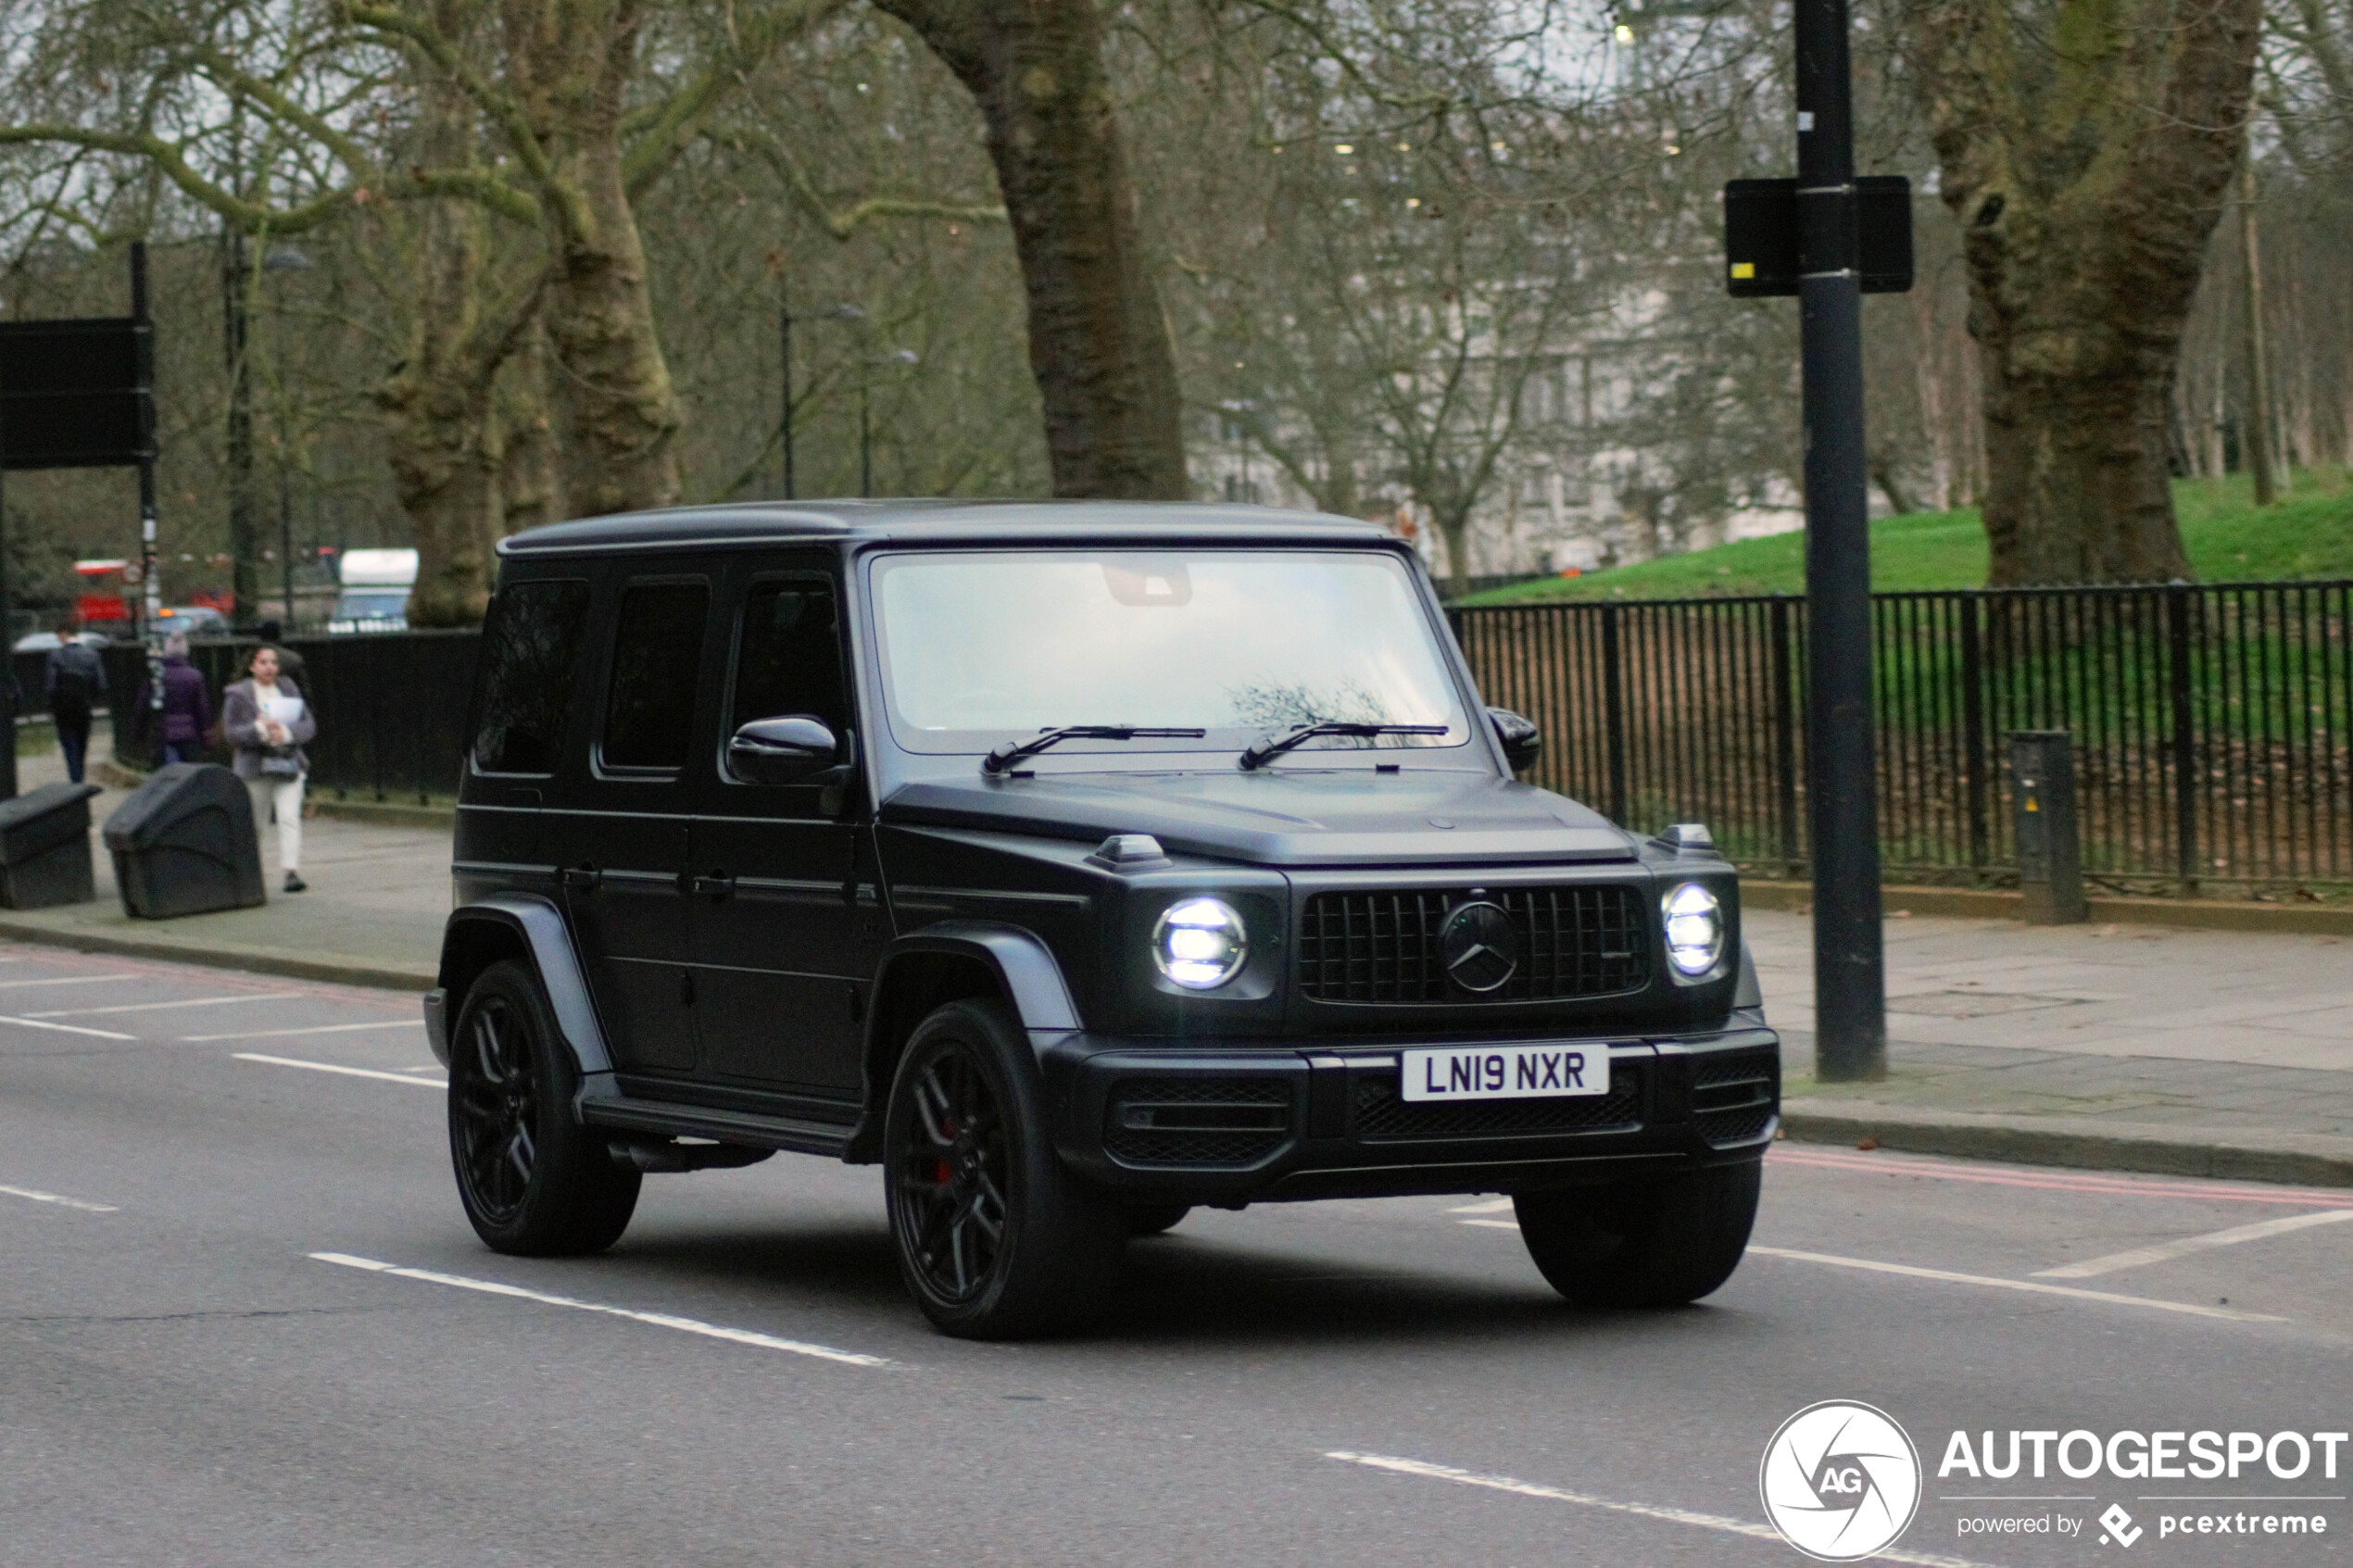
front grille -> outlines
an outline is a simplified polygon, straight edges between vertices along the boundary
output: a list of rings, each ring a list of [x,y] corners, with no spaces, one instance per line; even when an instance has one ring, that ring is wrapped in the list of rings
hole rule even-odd
[[[1649,981],[1651,946],[1645,899],[1633,888],[1603,885],[1552,888],[1506,888],[1477,896],[1502,906],[1520,935],[1526,953],[1509,979],[1494,991],[1474,992],[1455,985],[1445,972],[1439,931],[1453,908],[1476,899],[1469,890],[1321,893],[1309,897],[1299,941],[1301,993],[1310,999],[1328,1002],[1414,1005],[1544,1000],[1607,996],[1642,989]]]
[[[1398,1075],[1374,1073],[1356,1078],[1353,1096],[1354,1135],[1365,1142],[1542,1135],[1629,1128],[1641,1125],[1642,1068],[1613,1062],[1610,1093],[1601,1096],[1451,1102],[1408,1102],[1401,1098]]]
[[[1773,1117],[1778,1098],[1779,1055],[1772,1051],[1750,1051],[1696,1058],[1692,1105],[1703,1136],[1717,1146],[1751,1140],[1764,1132]]]
[[[1288,1083],[1257,1079],[1168,1078],[1122,1080],[1112,1087],[1106,1112],[1103,1147],[1112,1159],[1128,1166],[1249,1166],[1263,1160],[1289,1140],[1292,1120],[1292,1098]]]

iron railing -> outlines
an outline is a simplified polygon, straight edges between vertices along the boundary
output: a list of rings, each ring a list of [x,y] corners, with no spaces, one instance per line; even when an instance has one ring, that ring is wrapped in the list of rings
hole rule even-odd
[[[1875,705],[1881,856],[1890,879],[2000,884],[2017,872],[2005,738],[2018,729],[2065,729],[2072,734],[2086,876],[2114,889],[2195,891],[2201,884],[2284,889],[2353,880],[2353,582],[1895,593],[1874,596]],[[1780,875],[1807,870],[1805,601],[1778,597],[1457,608],[1448,614],[1488,701],[1522,711],[1544,730],[1546,752],[1533,778],[1637,828],[1704,821],[1738,862]]]

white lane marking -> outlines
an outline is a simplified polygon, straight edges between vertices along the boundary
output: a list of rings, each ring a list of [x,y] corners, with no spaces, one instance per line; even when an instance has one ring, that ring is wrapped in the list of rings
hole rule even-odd
[[[422,1079],[404,1073],[363,1069],[327,1063],[254,1053],[232,1053],[233,1059],[255,1063],[308,1069],[318,1072],[385,1081],[436,1089],[447,1088],[446,1081]]]
[[[65,1010],[47,1010],[25,1014],[27,1018],[41,1019],[89,1016],[220,1005],[241,1002],[258,1002],[296,998],[309,994],[304,993],[264,993],[240,996],[230,996]]]
[[[1515,1200],[1508,1196],[1501,1198],[1449,1209],[1449,1212],[1458,1214],[1484,1214],[1504,1212],[1512,1210]]]
[[[7,1196],[90,1212],[107,1213],[120,1211],[116,1206],[98,1204],[35,1190],[0,1185],[0,1195]]]
[[[0,982],[0,990],[7,990],[135,980],[142,977],[127,973],[120,973],[9,981]]]
[[[2225,1307],[2182,1302],[1969,1273],[1751,1244],[1747,1249],[1750,1254],[1931,1280],[2098,1301],[2236,1322],[2282,1323],[2287,1319]]]
[[[854,1365],[877,1368],[892,1365],[886,1358],[713,1324],[671,1314],[641,1311],[535,1291],[503,1283],[406,1267],[341,1253],[315,1252],[308,1255],[316,1261],[409,1279],[616,1317],[716,1339]]]
[[[1768,1524],[1667,1506],[1612,1499],[1504,1476],[1491,1475],[1415,1460],[1339,1450],[1325,1452],[1325,1458],[1392,1473],[1439,1480],[1544,1500],[1567,1503],[1779,1543],[1784,1538]],[[1929,1553],[1890,1549],[1876,1554],[1880,1560],[1921,1565],[1925,1568],[1985,1568],[1967,1560]]]
[[[396,1028],[423,1028],[422,1018],[409,1019],[248,1032],[237,1032],[181,1037],[183,1043],[208,1043],[224,1041],[275,1038]]]
[[[7,1024],[120,1041],[130,1041],[139,1039],[136,1035],[101,1029],[66,1024],[31,1017],[0,1016],[0,1024]]]
[[[1480,1219],[1469,1219],[1457,1222],[1462,1224],[1517,1232],[1519,1228],[1516,1220],[1509,1221]]]
[[[2035,1278],[2087,1278],[2320,1225],[2353,1221],[2353,1209],[2338,1209],[2283,1217],[2161,1243],[2036,1272]]]

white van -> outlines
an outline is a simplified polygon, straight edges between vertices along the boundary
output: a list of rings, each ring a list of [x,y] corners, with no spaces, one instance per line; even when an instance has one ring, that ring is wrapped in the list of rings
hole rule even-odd
[[[405,631],[407,627],[406,606],[419,571],[419,552],[412,548],[372,548],[345,550],[338,558],[339,596],[327,628],[330,634]]]

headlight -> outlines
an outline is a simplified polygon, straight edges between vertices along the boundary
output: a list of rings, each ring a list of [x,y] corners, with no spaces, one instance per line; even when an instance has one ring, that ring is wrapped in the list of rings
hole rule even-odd
[[[1691,882],[1676,887],[1662,899],[1667,947],[1671,963],[1683,976],[1699,976],[1715,967],[1722,956],[1725,926],[1718,898],[1704,885]]]
[[[1223,985],[1239,972],[1247,955],[1246,935],[1241,918],[1232,908],[1218,899],[1204,897],[1188,899],[1169,908],[1158,921],[1152,938],[1153,956],[1160,972],[1175,984],[1194,990],[1209,990]]]

